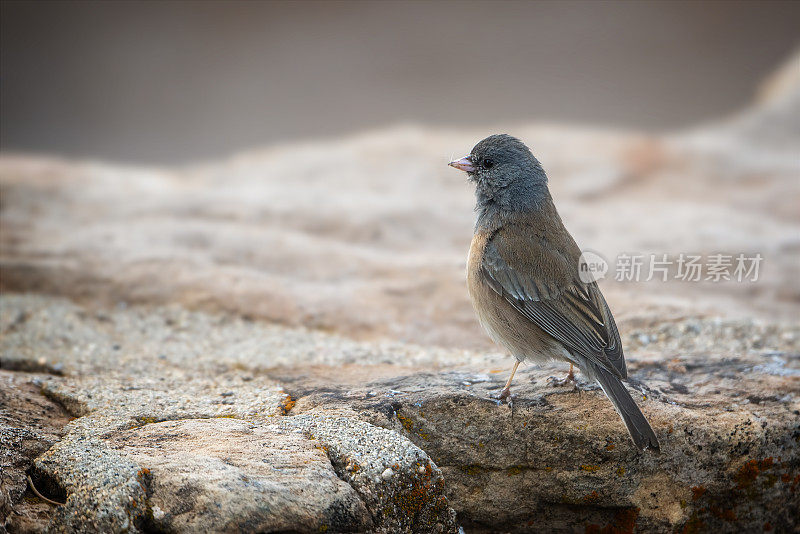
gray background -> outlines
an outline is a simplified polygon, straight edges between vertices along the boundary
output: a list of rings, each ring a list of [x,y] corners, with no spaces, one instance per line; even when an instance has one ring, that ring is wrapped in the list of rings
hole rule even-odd
[[[800,3],[784,2],[633,3],[601,2],[480,3],[254,2],[3,2],[0,70],[1,148],[134,162],[175,164],[219,157],[244,148],[297,139],[326,137],[399,122],[418,122],[443,126],[484,125],[506,121],[560,121],[662,130],[682,127],[734,111],[751,99],[760,81],[800,44]]]

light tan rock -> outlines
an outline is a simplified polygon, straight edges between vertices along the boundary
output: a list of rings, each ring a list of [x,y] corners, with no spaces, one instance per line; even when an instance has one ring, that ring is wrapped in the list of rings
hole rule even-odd
[[[115,433],[106,438],[120,454],[133,460],[147,472],[148,499],[154,528],[163,531],[192,533],[201,531],[228,532],[296,531],[300,532],[339,531],[364,531],[372,529],[372,519],[364,504],[351,486],[337,477],[326,454],[317,444],[294,432],[233,419],[194,419],[161,422]]]
[[[0,187],[3,193],[0,245],[1,288],[45,292],[107,302],[179,303],[187,307],[229,311],[286,324],[325,329],[360,338],[391,338],[414,343],[474,348],[489,347],[473,316],[464,289],[465,260],[474,218],[471,186],[445,163],[451,155],[467,152],[476,141],[492,132],[481,130],[462,132],[404,127],[356,135],[346,139],[275,147],[196,167],[166,170],[0,155]],[[581,246],[597,251],[612,262],[620,253],[665,254],[761,253],[765,259],[759,283],[617,283],[611,278],[601,283],[620,321],[709,313],[734,317],[758,316],[787,320],[799,312],[797,237],[800,233],[798,139],[794,99],[780,102],[754,108],[727,122],[689,132],[658,137],[626,132],[541,125],[508,129],[528,143],[546,167],[561,215]],[[777,124],[781,124],[781,140],[768,141]]]
[[[190,529],[209,520],[205,505],[220,498],[220,487],[236,488],[241,506],[225,500],[217,510],[215,529],[257,530],[268,524],[337,525],[338,530],[367,528],[347,496],[347,521],[336,523],[329,513],[329,495],[307,495],[305,516],[284,501],[285,515],[270,515],[274,494],[242,484],[243,477],[268,485],[268,467],[295,450],[301,463],[314,443],[327,453],[326,477],[336,477],[355,492],[374,531],[453,531],[456,520],[471,531],[524,531],[532,524],[551,529],[613,528],[668,530],[702,524],[714,529],[754,528],[769,520],[775,528],[792,528],[800,502],[793,488],[799,459],[800,329],[744,321],[692,319],[638,328],[625,334],[630,374],[640,403],[661,440],[661,455],[638,453],[606,397],[595,387],[581,382],[579,391],[553,383],[568,370],[523,368],[515,381],[512,407],[494,400],[508,373],[508,359],[495,355],[349,341],[336,336],[258,324],[227,316],[147,306],[96,312],[58,298],[7,295],[0,298],[0,366],[41,357],[45,368],[62,368],[65,374],[41,380],[42,390],[79,416],[66,427],[66,437],[35,462],[37,483],[69,498],[53,519],[52,529],[122,530],[131,517],[135,528]],[[249,353],[225,352],[245,334],[260,342],[264,350]],[[308,477],[275,479],[276,487],[305,487]],[[312,365],[291,365],[316,352],[328,355]],[[180,497],[191,481],[195,501]],[[416,367],[402,364],[405,354],[415,354]],[[153,349],[152,340],[162,340],[164,353]],[[233,458],[231,466],[221,467],[222,456]],[[322,476],[309,467],[307,477]]]
[[[688,371],[671,371],[634,359],[628,370],[641,392],[634,396],[651,423],[662,445],[660,454],[638,452],[610,403],[596,385],[579,382],[579,389],[554,385],[553,378],[562,378],[568,369],[519,371],[511,407],[493,399],[504,385],[505,373],[424,373],[310,394],[299,399],[293,411],[334,409],[344,404],[375,424],[401,432],[430,455],[444,474],[449,502],[457,510],[459,522],[473,532],[523,532],[532,526],[546,530],[619,528],[623,530],[662,531],[703,526],[711,531],[759,530],[768,520],[777,531],[794,529],[800,508],[800,495],[797,491],[800,424],[800,360],[794,355],[770,368],[771,357],[755,355],[733,359],[711,356]],[[693,358],[682,358],[681,362],[690,367]]]

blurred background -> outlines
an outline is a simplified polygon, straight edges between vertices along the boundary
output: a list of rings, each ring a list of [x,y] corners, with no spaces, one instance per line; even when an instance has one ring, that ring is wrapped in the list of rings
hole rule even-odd
[[[799,45],[800,2],[783,2],[126,2],[2,1],[0,65],[1,144],[4,150],[52,153],[127,162],[173,164],[218,158],[244,148],[302,139],[320,139],[403,122],[455,127],[540,121],[592,124],[657,132],[681,128],[731,113],[750,101],[762,80]]]

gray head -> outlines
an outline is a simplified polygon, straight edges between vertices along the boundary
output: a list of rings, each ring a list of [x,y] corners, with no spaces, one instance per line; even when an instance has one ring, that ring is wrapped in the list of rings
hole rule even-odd
[[[498,134],[487,137],[475,145],[468,156],[452,162],[449,165],[466,172],[469,178],[476,186],[477,209],[482,216],[497,213],[522,212],[537,209],[543,201],[550,198],[547,186],[547,177],[539,162],[524,143],[518,139],[506,134]]]

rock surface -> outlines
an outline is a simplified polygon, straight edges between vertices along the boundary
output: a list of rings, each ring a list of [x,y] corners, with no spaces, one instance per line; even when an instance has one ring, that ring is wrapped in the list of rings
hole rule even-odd
[[[320,531],[425,532],[525,532],[532,528],[586,532],[796,530],[800,509],[800,215],[798,86],[782,74],[754,107],[729,121],[663,137],[542,125],[511,130],[528,141],[547,168],[561,213],[578,240],[611,259],[620,253],[762,253],[765,265],[757,283],[601,282],[621,329],[633,389],[661,441],[662,454],[637,453],[610,404],[593,384],[560,385],[565,368],[520,369],[510,405],[493,401],[509,372],[510,360],[490,345],[474,320],[463,285],[464,257],[472,226],[471,192],[442,156],[464,152],[485,133],[398,128],[343,140],[275,148],[193,168],[157,170],[9,155],[0,156],[0,434],[4,445],[0,481],[0,530],[69,532]],[[47,505],[27,488],[27,474],[41,494],[62,505]]]
[[[62,428],[69,420],[69,416],[60,405],[41,395],[40,386],[42,375],[0,371],[0,468],[0,518],[4,518],[6,526],[13,531],[34,532],[43,530],[49,520],[51,507],[28,491],[27,472],[34,459],[56,443],[63,434]]]
[[[130,529],[187,532],[209,529],[222,532],[259,531],[455,532],[455,514],[445,498],[442,473],[425,452],[394,430],[380,428],[358,418],[354,411],[330,410],[287,417],[296,402],[262,370],[278,353],[288,363],[317,348],[342,362],[369,351],[379,352],[383,349],[322,334],[258,324],[248,320],[172,309],[142,308],[92,312],[63,300],[40,297],[5,295],[0,301],[2,316],[1,367],[62,369],[66,376],[42,379],[41,390],[78,418],[66,425],[64,437],[33,462],[33,477],[56,501],[68,497],[49,522],[51,531],[125,532]],[[219,347],[230,346],[245,335],[262,341],[258,352],[225,354]],[[413,349],[390,344],[380,358],[399,357]],[[444,350],[429,351],[431,360]]]
[[[25,317],[3,323],[0,366],[18,366],[28,347],[35,345],[38,365],[65,373],[40,380],[42,391],[79,417],[65,427],[66,435],[33,463],[35,481],[57,498],[69,497],[52,518],[51,530],[123,531],[130,528],[189,532],[207,524],[220,531],[280,529],[292,525],[301,531],[455,531],[455,519],[470,531],[524,531],[531,522],[560,529],[614,526],[661,530],[686,526],[752,529],[768,521],[777,528],[791,528],[800,503],[797,487],[800,474],[800,328],[772,327],[751,322],[687,320],[627,334],[630,374],[663,447],[660,455],[637,453],[610,404],[596,387],[579,381],[578,390],[556,384],[565,369],[521,370],[511,406],[492,400],[504,382],[507,364],[502,355],[350,342],[330,334],[307,334],[329,359],[301,369],[292,362],[309,347],[290,341],[305,333],[233,317],[155,307],[129,307],[97,313],[59,298],[7,295],[0,299],[3,318]],[[228,354],[218,347],[235,346],[244,329],[268,351]],[[416,350],[415,367],[386,364]],[[362,359],[354,374],[353,353]]]

